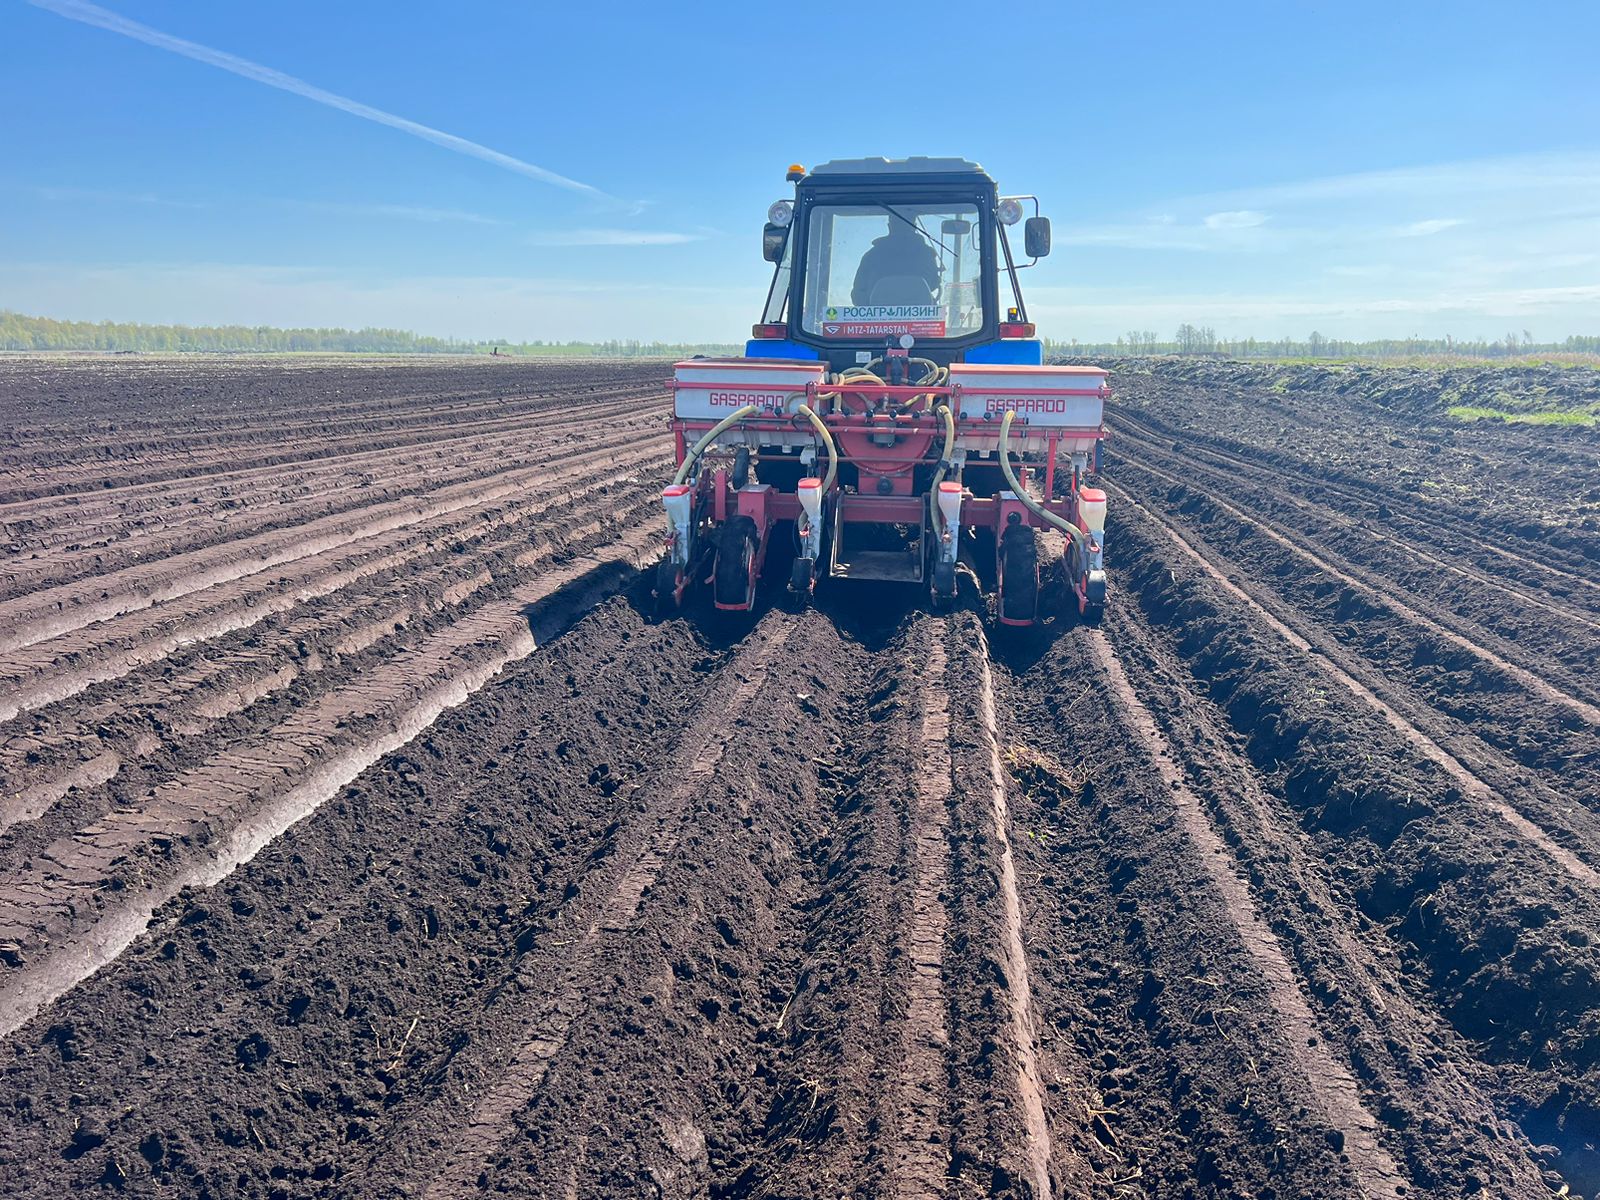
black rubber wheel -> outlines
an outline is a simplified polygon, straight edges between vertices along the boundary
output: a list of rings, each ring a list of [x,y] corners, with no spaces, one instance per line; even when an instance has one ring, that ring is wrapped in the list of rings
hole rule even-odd
[[[748,484],[750,479],[750,449],[746,446],[738,446],[736,450],[731,475],[731,484],[735,491],[740,490]]]
[[[679,571],[677,565],[670,558],[666,558],[658,565],[655,587],[655,602],[658,615],[670,615],[678,608],[679,602],[677,591],[679,579]]]
[[[814,560],[797,557],[793,563],[790,582],[792,592],[804,603],[811,599],[814,587]]]
[[[719,531],[714,566],[714,598],[717,604],[743,606],[750,595],[750,576],[757,538],[754,520],[746,516],[735,516],[726,521]]]
[[[1019,523],[1008,526],[1000,537],[1001,592],[1003,605],[1002,617],[1014,621],[1032,621],[1037,617],[1038,585],[1038,556],[1035,530]]]

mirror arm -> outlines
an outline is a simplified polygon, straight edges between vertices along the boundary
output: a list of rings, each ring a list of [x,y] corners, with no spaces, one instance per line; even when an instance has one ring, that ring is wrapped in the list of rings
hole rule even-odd
[[[1014,261],[1004,225],[996,221],[995,225],[999,233],[999,240],[1003,253],[1007,272],[1012,282],[1014,299],[1016,299],[1020,322],[1026,322],[1028,318],[1022,292],[1016,274],[1018,268]]]

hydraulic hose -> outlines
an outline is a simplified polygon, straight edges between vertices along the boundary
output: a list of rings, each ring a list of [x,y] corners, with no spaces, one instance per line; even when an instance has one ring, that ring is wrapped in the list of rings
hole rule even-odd
[[[915,386],[940,386],[948,379],[949,373],[948,368],[939,366],[926,359],[916,359],[915,362],[926,363],[928,370]],[[931,405],[933,398],[931,393],[921,393],[910,398],[902,403],[901,408],[909,408],[919,403]]]
[[[673,480],[674,485],[681,484],[688,478],[706,448],[722,433],[742,419],[759,411],[758,406],[751,404],[739,408],[717,423],[701,437],[681,464]]]
[[[796,411],[798,415],[805,416],[822,439],[828,455],[828,467],[823,483],[822,492],[825,498],[835,483],[837,473],[838,459],[836,447],[830,432],[824,423],[808,405],[801,404]]]
[[[1083,532],[1063,518],[1043,508],[1022,488],[1015,475],[1010,462],[1009,445],[1009,430],[1016,413],[1008,409],[1003,416],[1000,429],[999,458],[1003,474],[1012,491],[1026,508],[1040,519],[1067,534],[1072,538],[1080,554],[1088,554]]]
[[[838,411],[838,404],[844,385],[853,382],[884,386],[883,379],[868,369],[856,367],[833,375],[826,385],[833,390],[818,392],[816,398],[820,400],[834,400],[834,411]],[[795,399],[799,399],[799,392],[788,402],[792,404]]]

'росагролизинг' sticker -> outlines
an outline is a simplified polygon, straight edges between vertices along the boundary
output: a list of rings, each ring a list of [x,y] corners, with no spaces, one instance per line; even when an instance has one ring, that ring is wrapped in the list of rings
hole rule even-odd
[[[855,338],[910,334],[916,337],[944,337],[945,323],[942,307],[935,305],[871,305],[867,306],[830,306],[824,311],[821,332],[826,337]]]

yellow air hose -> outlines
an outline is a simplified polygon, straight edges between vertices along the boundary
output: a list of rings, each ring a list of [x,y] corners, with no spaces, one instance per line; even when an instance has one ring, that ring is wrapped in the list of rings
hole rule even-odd
[[[802,404],[796,410],[798,414],[806,417],[823,441],[828,455],[828,468],[823,482],[822,491],[824,498],[831,489],[837,476],[837,452],[831,433],[823,422],[809,406]]]
[[[1011,466],[1009,452],[1009,430],[1016,413],[1008,409],[1003,417],[1000,429],[999,451],[1000,463],[1005,478],[1012,491],[1023,505],[1042,520],[1066,533],[1072,538],[1080,553],[1086,556],[1087,550],[1083,532],[1063,518],[1041,507],[1020,485]]]
[[[949,461],[954,448],[955,434],[955,422],[953,414],[947,403],[941,403],[936,411],[942,415],[945,427],[945,439],[939,465],[933,478],[929,493],[930,513],[930,522],[935,535],[942,540],[943,530],[940,524],[941,516],[938,504],[939,487],[945,477],[945,466]]]
[[[722,433],[739,421],[759,411],[758,405],[751,404],[739,408],[720,421],[702,436],[681,464],[673,480],[674,485],[681,484],[686,480],[707,447]]]

